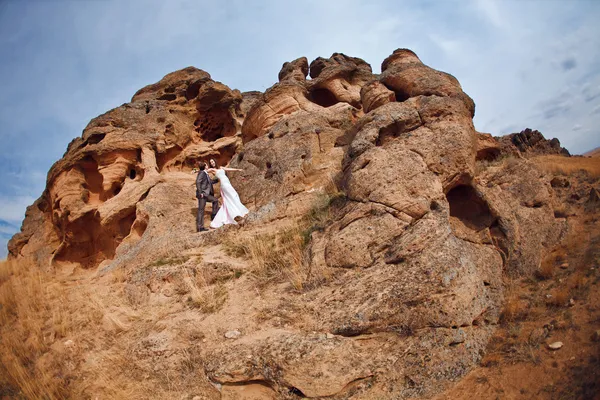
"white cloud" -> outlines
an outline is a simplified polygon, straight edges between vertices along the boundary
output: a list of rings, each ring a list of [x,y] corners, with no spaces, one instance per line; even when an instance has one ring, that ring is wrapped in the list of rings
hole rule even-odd
[[[475,2],[476,6],[485,18],[495,26],[499,28],[505,28],[505,21],[501,14],[498,4],[495,0],[476,0]]]
[[[35,201],[35,197],[25,196],[12,196],[0,195],[0,221],[3,220],[13,225],[20,226],[21,222],[24,217],[26,207],[30,205]]]

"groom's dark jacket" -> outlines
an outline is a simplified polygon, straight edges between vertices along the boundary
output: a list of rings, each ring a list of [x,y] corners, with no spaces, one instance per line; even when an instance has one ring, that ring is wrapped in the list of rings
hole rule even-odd
[[[206,196],[210,195],[214,195],[214,191],[213,184],[218,182],[218,178],[211,179],[207,173],[203,170],[200,170],[197,176],[196,183],[196,197],[199,198],[202,193]]]

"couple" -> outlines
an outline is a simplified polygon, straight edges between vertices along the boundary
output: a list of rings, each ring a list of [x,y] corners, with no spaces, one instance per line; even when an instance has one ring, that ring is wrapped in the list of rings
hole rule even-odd
[[[207,169],[207,165],[204,161],[199,163],[199,171],[196,180],[196,197],[198,198],[197,231],[199,232],[208,231],[204,226],[204,212],[207,201],[212,202],[212,210],[210,228],[218,228],[226,224],[237,224],[236,218],[243,217],[248,213],[248,209],[241,202],[238,194],[231,184],[226,174],[226,171],[243,171],[238,169],[224,167],[218,168],[214,159],[210,159],[210,168]],[[213,184],[220,182],[220,190],[222,202],[222,207],[219,208],[218,199],[214,197],[214,191]],[[211,178],[209,172],[215,174],[216,178]]]

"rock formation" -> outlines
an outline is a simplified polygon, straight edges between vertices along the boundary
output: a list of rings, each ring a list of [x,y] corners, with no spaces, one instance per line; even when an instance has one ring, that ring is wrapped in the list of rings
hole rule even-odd
[[[87,267],[96,266],[103,261],[113,259],[120,244],[138,241],[148,226],[150,216],[143,211],[143,201],[157,185],[177,183],[177,187],[193,197],[194,177],[189,173],[200,159],[215,158],[220,164],[226,164],[236,152],[241,143],[240,132],[245,110],[254,99],[250,96],[245,98],[241,93],[211,79],[209,73],[190,67],[167,75],[159,82],[141,89],[133,96],[132,101],[93,119],[84,130],[82,136],[71,142],[63,158],[54,164],[48,174],[46,190],[40,199],[29,209],[21,233],[15,236],[9,245],[10,256],[33,256],[40,264],[47,260],[76,262]],[[164,207],[176,197],[167,198]]]
[[[269,390],[313,397],[343,398],[362,381],[361,396],[396,398],[432,394],[460,377],[478,362],[498,321],[503,300],[503,275],[531,274],[539,267],[543,252],[558,241],[565,223],[552,212],[553,190],[548,178],[524,157],[493,165],[478,174],[477,161],[493,161],[501,154],[542,150],[562,151],[558,142],[546,142],[537,131],[526,131],[501,140],[474,131],[475,104],[452,75],[429,68],[411,50],[399,49],[384,60],[378,76],[365,61],[338,53],[309,62],[305,57],[283,64],[278,82],[264,93],[241,93],[211,79],[207,73],[191,67],[171,74],[137,92],[131,101],[93,120],[49,172],[45,193],[28,211],[22,230],[9,244],[10,257],[30,257],[42,266],[72,263],[104,273],[122,267],[132,271],[167,254],[192,249],[215,240],[219,234],[194,234],[194,175],[189,172],[198,160],[210,158],[243,170],[230,178],[250,211],[249,230],[303,217],[331,187],[345,194],[328,225],[312,233],[307,249],[311,270],[331,270],[336,278],[301,294],[288,291],[285,299],[290,308],[309,309],[310,321],[296,328],[246,331],[243,339],[207,347],[205,373],[218,385],[262,385]]]
[[[512,145],[522,153],[537,154],[555,154],[570,155],[567,149],[560,146],[560,141],[556,138],[547,141],[539,131],[527,128],[519,133],[513,133],[497,139],[505,145]]]

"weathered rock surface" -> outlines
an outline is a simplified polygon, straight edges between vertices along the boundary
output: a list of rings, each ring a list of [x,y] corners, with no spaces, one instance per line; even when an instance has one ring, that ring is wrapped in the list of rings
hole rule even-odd
[[[52,261],[76,262],[90,267],[114,258],[118,246],[123,242],[131,242],[140,238],[148,224],[148,216],[141,211],[142,203],[152,189],[162,182],[170,181],[179,182],[178,188],[185,189],[188,204],[193,204],[193,190],[194,178],[189,172],[198,160],[212,158],[225,165],[236,152],[241,142],[239,135],[245,100],[241,93],[211,80],[209,73],[190,67],[165,76],[160,82],[143,88],[134,95],[131,102],[114,109],[92,120],[84,130],[82,136],[71,142],[63,158],[55,163],[48,174],[46,190],[24,222],[22,232],[10,243],[10,255],[14,257],[38,252],[52,253]],[[167,197],[162,205],[167,208],[172,197]],[[188,173],[185,178],[176,174]]]
[[[497,324],[504,296],[503,274],[532,274],[539,266],[543,253],[561,238],[565,219],[556,218],[552,206],[555,193],[549,179],[520,153],[561,149],[532,131],[503,141],[475,131],[472,120],[476,106],[454,77],[424,65],[412,50],[398,49],[382,63],[382,75],[375,75],[365,61],[338,53],[309,63],[305,57],[283,64],[278,82],[264,93],[232,90],[192,67],[165,76],[160,82],[139,90],[130,102],[93,120],[49,172],[46,191],[29,210],[21,232],[9,244],[11,257],[31,257],[38,263],[72,263],[103,272],[120,268],[134,271],[127,290],[161,292],[160,301],[175,295],[174,274],[164,273],[158,278],[146,266],[209,245],[219,247],[224,230],[195,235],[194,163],[207,157],[243,170],[229,176],[251,213],[241,235],[274,226],[273,221],[292,222],[310,212],[316,202],[332,190],[342,194],[328,223],[312,233],[305,252],[310,271],[330,270],[335,279],[323,279],[301,292],[264,287],[263,296],[282,295],[286,306],[305,311],[301,323],[280,327],[233,318],[222,333],[202,351],[207,378],[220,386],[223,398],[294,396],[348,398],[349,391],[368,399],[372,390],[384,398],[428,396],[460,378],[479,361]],[[518,156],[508,162],[491,162],[507,154]],[[233,326],[244,335],[227,335]],[[479,169],[477,162],[490,161],[489,166]],[[221,276],[213,264],[210,276]],[[217,284],[217,277],[206,281],[206,285]]]
[[[529,154],[555,154],[570,155],[567,149],[560,146],[560,141],[556,138],[551,139],[549,140],[545,139],[541,132],[527,128],[520,132],[511,134],[498,138],[503,144],[515,147],[519,152]]]

